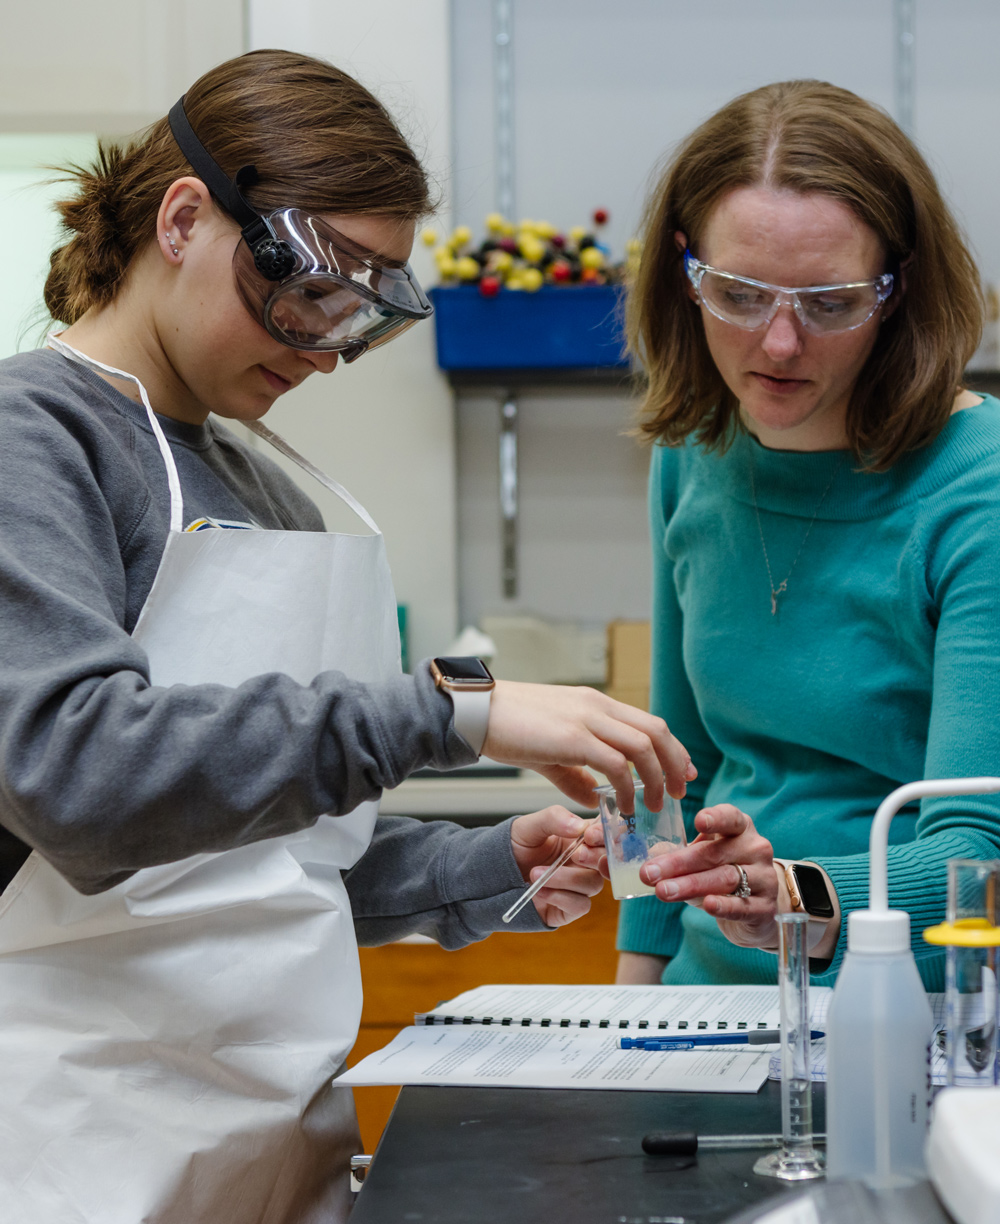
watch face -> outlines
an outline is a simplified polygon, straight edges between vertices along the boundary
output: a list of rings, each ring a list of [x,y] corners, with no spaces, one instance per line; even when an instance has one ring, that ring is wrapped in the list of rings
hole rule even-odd
[[[822,872],[818,868],[799,863],[792,868],[805,911],[812,917],[831,919],[834,915],[834,910]]]
[[[493,681],[493,677],[483,662],[475,657],[438,657],[434,661],[442,674],[446,679],[458,681],[468,681],[489,683]]]

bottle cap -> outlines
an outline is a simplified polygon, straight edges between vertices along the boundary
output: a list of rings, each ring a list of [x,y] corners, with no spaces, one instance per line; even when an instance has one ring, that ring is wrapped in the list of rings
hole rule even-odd
[[[890,954],[908,951],[910,946],[910,927],[909,916],[905,911],[888,910],[882,911],[861,910],[850,913],[848,920],[848,951],[873,954]]]

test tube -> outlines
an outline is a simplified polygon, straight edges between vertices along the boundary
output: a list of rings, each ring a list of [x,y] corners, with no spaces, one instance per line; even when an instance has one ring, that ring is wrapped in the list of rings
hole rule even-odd
[[[946,1035],[947,1081],[949,1086],[993,1086],[998,1082],[997,1047],[998,996],[997,987],[997,878],[1000,862],[957,859],[948,861],[948,887],[947,922],[952,925],[954,942],[947,949],[946,972]]]
[[[776,1151],[758,1159],[753,1168],[754,1173],[792,1181],[812,1179],[825,1176],[824,1157],[814,1146],[810,1057],[810,1024],[808,995],[809,973],[807,935],[809,917],[804,914],[779,914],[777,918],[779,929],[779,984],[781,1039],[781,1062],[782,1146]]]

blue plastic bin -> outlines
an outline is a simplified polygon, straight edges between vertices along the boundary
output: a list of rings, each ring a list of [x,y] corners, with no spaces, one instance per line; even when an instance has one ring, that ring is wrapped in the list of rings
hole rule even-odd
[[[475,285],[433,288],[430,295],[434,303],[438,365],[445,370],[613,367],[627,369],[623,331],[623,289],[619,286],[545,286],[533,293],[503,289],[493,299],[482,296]]]

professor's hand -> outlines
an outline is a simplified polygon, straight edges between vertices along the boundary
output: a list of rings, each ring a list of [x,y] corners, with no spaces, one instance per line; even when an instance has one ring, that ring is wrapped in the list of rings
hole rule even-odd
[[[701,810],[694,820],[699,836],[685,848],[671,849],[664,845],[652,847],[650,861],[641,868],[640,877],[647,883],[655,886],[656,895],[663,901],[687,901],[715,917],[723,934],[736,945],[751,947],[774,947],[778,939],[776,921],[778,887],[771,844],[757,832],[750,817],[731,804],[721,804]],[[743,867],[750,889],[750,897],[742,898],[732,895],[742,881],[736,864]]]

